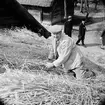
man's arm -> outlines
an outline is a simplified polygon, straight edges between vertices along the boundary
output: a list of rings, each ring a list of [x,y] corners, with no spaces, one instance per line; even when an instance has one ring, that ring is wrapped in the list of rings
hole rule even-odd
[[[58,59],[53,62],[54,66],[58,67],[59,66],[66,62],[69,58],[73,47],[72,44],[73,46],[73,42],[68,40],[69,41],[64,41],[60,47],[60,54],[58,58]]]
[[[54,57],[54,50],[52,46],[50,46],[50,48],[48,49],[50,49],[48,57],[48,60],[52,60]]]

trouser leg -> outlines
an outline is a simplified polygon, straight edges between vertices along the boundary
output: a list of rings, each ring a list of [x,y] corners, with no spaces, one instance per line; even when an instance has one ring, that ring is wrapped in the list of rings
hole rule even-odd
[[[84,70],[81,68],[83,67],[79,68],[75,70],[74,71],[76,75],[76,79],[78,80],[82,79],[84,74]]]
[[[82,40],[79,38],[76,43],[77,44]]]
[[[82,36],[81,41],[83,46],[84,44],[85,46],[84,42],[85,36]]]
[[[82,45],[84,45],[84,39],[80,40],[82,41]]]

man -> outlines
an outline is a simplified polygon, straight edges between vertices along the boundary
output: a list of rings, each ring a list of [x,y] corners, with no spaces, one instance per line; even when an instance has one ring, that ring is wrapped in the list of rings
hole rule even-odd
[[[83,19],[79,26],[79,32],[78,39],[76,43],[78,46],[79,44],[79,42],[82,41],[82,44],[85,48],[86,46],[84,43],[85,35],[86,31],[85,22]]]
[[[67,34],[70,38],[72,34],[72,29],[73,25],[72,16],[69,16],[67,20],[64,25],[64,30],[65,34]]]
[[[58,25],[54,25],[56,26],[49,27],[51,28],[49,29],[52,34],[51,40],[52,42],[52,47],[49,49],[51,49],[50,56],[49,54],[48,59],[52,59],[55,57],[55,59],[53,60],[55,61],[49,62],[47,63],[46,66],[49,70],[50,69],[54,67],[57,67],[62,66],[64,70],[64,72],[68,74],[70,72],[74,72],[76,74],[76,78],[79,79],[81,79],[83,71],[81,68],[82,68],[82,58],[83,56],[81,52],[77,46],[76,45],[73,39],[64,33],[62,29],[63,29],[62,26]],[[56,59],[55,55],[56,56],[58,53],[58,56]],[[55,54],[56,52],[57,54]]]

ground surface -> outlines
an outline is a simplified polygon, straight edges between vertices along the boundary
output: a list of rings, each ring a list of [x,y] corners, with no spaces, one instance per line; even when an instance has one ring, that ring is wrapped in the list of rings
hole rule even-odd
[[[76,80],[70,76],[61,74],[62,70],[59,68],[55,69],[56,72],[53,72],[53,71],[49,73],[45,71],[47,69],[42,65],[45,64],[47,59],[48,53],[48,46],[47,39],[40,37],[35,33],[33,33],[25,28],[21,29],[17,28],[14,30],[1,29],[0,32],[0,96],[3,100],[5,102],[11,105],[15,104],[20,105],[68,105],[66,104],[73,105],[98,105],[99,101],[105,97],[105,50],[101,49],[100,48],[101,42],[99,38],[100,36],[100,27],[102,26],[103,22],[102,20],[102,22],[98,22],[87,26],[87,30],[86,34],[85,43],[87,47],[79,46],[85,57],[89,58],[85,60],[86,65],[84,65],[90,69],[88,70],[95,72],[95,75],[91,74],[93,72],[87,72],[84,79],[82,80]],[[77,39],[78,31],[78,26],[74,26],[73,31],[73,38],[76,42]],[[100,12],[99,12],[95,14],[94,15],[102,17],[104,13]]]

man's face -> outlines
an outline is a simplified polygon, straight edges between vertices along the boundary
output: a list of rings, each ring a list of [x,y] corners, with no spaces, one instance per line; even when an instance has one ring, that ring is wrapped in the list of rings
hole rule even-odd
[[[82,21],[83,25],[85,22],[86,21]]]
[[[57,41],[60,40],[62,31],[61,31],[57,33],[53,33],[53,36]]]

